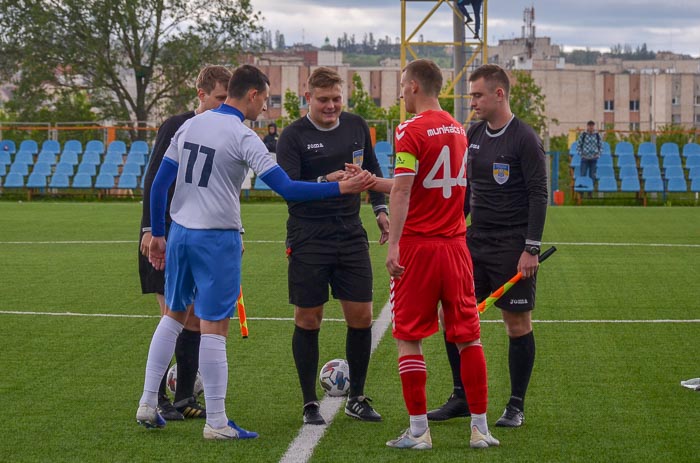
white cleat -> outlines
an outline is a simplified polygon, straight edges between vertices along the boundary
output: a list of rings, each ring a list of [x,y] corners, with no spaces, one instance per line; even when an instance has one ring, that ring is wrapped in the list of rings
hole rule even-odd
[[[207,423],[204,427],[203,436],[206,439],[214,440],[247,439],[253,439],[258,437],[258,433],[246,430],[236,425],[234,421],[230,419],[225,427],[216,429],[212,427]]]
[[[144,403],[140,404],[136,414],[136,419],[137,423],[149,429],[156,428],[165,428],[166,422],[162,416],[160,415],[155,407],[152,407]]]
[[[404,431],[399,437],[385,443],[388,447],[405,449],[424,450],[432,449],[432,442],[429,428],[420,436],[413,436],[410,432],[410,428]]]
[[[481,448],[496,447],[500,446],[500,442],[495,438],[494,438],[488,430],[486,434],[481,433],[476,426],[472,426],[471,432],[470,445],[471,448]]]

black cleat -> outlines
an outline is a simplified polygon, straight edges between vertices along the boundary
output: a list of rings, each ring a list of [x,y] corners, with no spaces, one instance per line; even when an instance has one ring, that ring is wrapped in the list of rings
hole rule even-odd
[[[202,405],[198,403],[194,397],[190,397],[182,400],[173,404],[177,411],[182,414],[186,418],[206,418],[206,409]]]
[[[161,416],[167,421],[180,421],[184,420],[184,415],[177,410],[166,396],[160,396],[158,400],[158,405],[157,409]]]
[[[524,421],[524,416],[523,411],[511,405],[507,405],[501,417],[496,421],[495,426],[500,427],[519,427],[523,425]]]
[[[304,406],[303,411],[303,423],[313,425],[326,425],[326,422],[320,413],[320,408],[318,402],[314,401],[309,403]]]
[[[348,399],[345,407],[345,414],[353,418],[363,421],[377,422],[382,421],[382,417],[374,410],[370,404],[371,400],[369,397],[363,396],[359,396]]]
[[[429,421],[445,421],[453,418],[470,416],[470,413],[466,399],[463,397],[459,397],[452,393],[444,405],[438,408],[430,411],[426,414]]]

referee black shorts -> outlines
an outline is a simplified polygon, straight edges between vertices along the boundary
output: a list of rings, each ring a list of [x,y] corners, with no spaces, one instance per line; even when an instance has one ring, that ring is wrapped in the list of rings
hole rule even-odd
[[[300,307],[314,307],[325,304],[329,300],[328,289],[329,284],[335,299],[357,302],[371,302],[373,294],[372,281],[372,269],[370,260],[368,239],[359,217],[339,217],[315,220],[292,217],[287,222],[288,284],[290,304]]]
[[[138,259],[139,275],[141,284],[142,294],[148,294],[155,293],[164,295],[165,273],[161,270],[156,270],[146,257],[140,252],[140,244],[144,233],[142,231],[139,236],[138,253]],[[169,224],[166,224],[166,238],[169,230]]]
[[[517,266],[525,245],[526,229],[518,229],[499,231],[475,231],[470,227],[467,231],[467,244],[472,258],[474,274],[475,294],[478,301],[482,300],[509,280],[517,273]],[[527,279],[522,279],[517,283],[494,304],[501,309],[511,312],[524,312],[533,310],[535,305],[536,275]]]

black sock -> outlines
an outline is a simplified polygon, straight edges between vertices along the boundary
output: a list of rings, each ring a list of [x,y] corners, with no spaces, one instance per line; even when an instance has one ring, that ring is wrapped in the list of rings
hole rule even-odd
[[[444,341],[453,379],[453,394],[458,397],[465,398],[465,394],[461,379],[461,363],[459,351],[455,343],[447,341],[445,332],[443,332]]]
[[[168,400],[169,402],[169,399],[166,392],[167,374],[168,374],[169,366],[166,370],[164,375],[159,386],[158,397],[159,402],[163,400]]]
[[[371,327],[359,329],[348,327],[346,338],[346,354],[348,361],[350,376],[350,382],[349,397],[356,397],[364,394],[364,389],[371,352],[371,346],[372,338]]]
[[[201,332],[183,329],[177,338],[175,350],[175,357],[177,365],[177,385],[174,400],[175,403],[191,398],[194,394],[194,389],[199,363],[199,348],[201,336]]]
[[[509,367],[511,383],[511,397],[508,404],[521,410],[524,410],[524,402],[535,359],[535,342],[533,331],[523,336],[515,338],[510,338],[509,349]]]
[[[320,330],[306,330],[295,325],[292,341],[292,350],[303,396],[304,404],[317,400],[316,385],[319,356],[319,348],[318,339]]]

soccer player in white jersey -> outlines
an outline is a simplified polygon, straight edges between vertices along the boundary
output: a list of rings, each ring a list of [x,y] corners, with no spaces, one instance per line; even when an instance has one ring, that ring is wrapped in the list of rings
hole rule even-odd
[[[342,182],[318,183],[291,181],[285,172],[275,163],[257,134],[242,123],[245,119],[254,120],[265,110],[269,92],[269,79],[255,66],[243,65],[235,71],[229,83],[227,100],[217,109],[205,112],[185,122],[173,138],[152,186],[151,197],[152,240],[150,246],[149,259],[156,269],[166,268],[165,295],[168,309],[154,332],[148,355],[143,392],[136,415],[137,422],[149,428],[165,426],[165,422],[156,410],[158,386],[173,353],[176,339],[183,327],[187,305],[195,303],[195,313],[201,320],[200,365],[208,414],[203,433],[205,439],[248,439],[258,437],[257,433],[245,430],[227,418],[224,401],[227,389],[228,369],[226,350],[226,337],[240,287],[241,253],[241,224],[239,196],[242,184],[250,167],[268,185],[288,201],[315,200],[362,192],[373,186],[376,180],[367,171]],[[172,222],[167,248],[164,236],[167,189],[177,179],[171,207]]]

